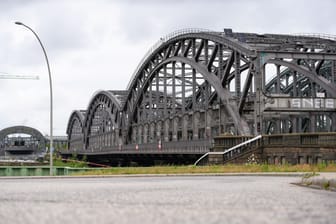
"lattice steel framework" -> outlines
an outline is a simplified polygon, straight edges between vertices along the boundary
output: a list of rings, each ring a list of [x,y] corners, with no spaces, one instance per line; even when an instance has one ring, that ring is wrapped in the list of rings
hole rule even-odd
[[[240,33],[235,33],[228,29],[221,32],[190,29],[176,32],[160,39],[141,61],[131,79],[126,91],[100,91],[91,100],[81,124],[79,116],[72,114],[68,123],[69,149],[76,149],[70,143],[82,139],[83,151],[133,150],[142,145],[155,146],[169,145],[174,148],[202,140],[209,142],[213,137],[221,133],[244,135],[255,135],[261,133],[275,133],[335,131],[336,127],[336,43],[335,39],[317,36]]]
[[[46,143],[44,136],[37,130],[33,128],[25,126],[14,126],[0,130],[0,155],[3,155],[5,151],[18,152],[22,151],[22,149],[26,150],[30,150],[32,153],[36,153],[40,152],[45,151]]]
[[[74,110],[70,116],[68,123],[68,127],[66,132],[69,137],[67,138],[69,139],[68,144],[68,148],[77,149],[82,149],[84,145],[83,144],[84,139],[83,128],[83,124],[85,117],[86,111]]]

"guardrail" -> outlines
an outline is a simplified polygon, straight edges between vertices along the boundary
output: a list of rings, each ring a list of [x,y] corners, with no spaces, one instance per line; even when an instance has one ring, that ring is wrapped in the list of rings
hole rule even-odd
[[[238,136],[226,135],[224,136],[218,136],[214,138],[214,143],[215,143],[214,147],[214,151],[223,151],[237,145],[250,139],[254,137],[252,136]]]
[[[49,166],[0,166],[0,176],[49,176],[50,174],[50,170]],[[54,167],[53,170],[53,175],[58,176],[62,176],[71,175],[80,172],[85,172],[83,171],[102,169],[100,168],[82,168],[62,167]]]
[[[35,160],[39,158],[42,158],[47,154],[44,152],[40,153],[32,154],[11,154],[7,153],[6,155],[4,154],[0,156],[0,160],[6,160],[10,159],[19,160]]]
[[[138,144],[132,144],[116,146],[111,147],[104,149],[105,148],[100,149],[88,150],[84,151],[80,150],[76,151],[64,151],[61,153],[76,153],[83,154],[87,153],[88,154],[119,153],[140,153],[138,154],[144,153],[163,154],[172,153],[176,154],[192,153],[196,153],[196,154],[209,152],[209,151],[212,146],[211,140],[206,140],[183,141],[161,142],[152,143]]]
[[[297,37],[303,36],[304,37],[310,37],[322,39],[326,39],[336,41],[336,36],[334,35],[329,34],[315,33],[296,33],[294,34],[291,35]]]

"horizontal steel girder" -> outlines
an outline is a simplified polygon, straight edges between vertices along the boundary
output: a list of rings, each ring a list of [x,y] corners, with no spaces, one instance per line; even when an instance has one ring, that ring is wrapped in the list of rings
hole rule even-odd
[[[305,76],[319,85],[323,88],[329,93],[331,97],[336,97],[336,86],[335,84],[330,82],[326,79],[320,76],[319,76],[314,72],[308,70],[303,67],[286,61],[275,59],[271,59],[266,62],[284,66],[285,66],[294,70]]]

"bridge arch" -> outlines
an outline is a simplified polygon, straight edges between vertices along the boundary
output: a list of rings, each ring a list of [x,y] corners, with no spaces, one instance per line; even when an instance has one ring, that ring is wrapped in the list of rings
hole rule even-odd
[[[83,127],[86,111],[82,110],[76,110],[71,113],[68,123],[66,132],[68,136],[68,149],[73,150],[82,150],[84,145],[83,144],[84,140]]]
[[[219,100],[221,100],[228,114],[232,118],[237,130],[238,134],[243,135],[249,135],[250,131],[247,124],[245,120],[239,115],[237,105],[230,103],[230,99],[231,95],[229,91],[221,86],[221,82],[219,78],[214,74],[208,71],[208,70],[204,65],[196,63],[195,61],[184,57],[177,56],[173,56],[160,63],[151,71],[143,85],[143,88],[138,92],[141,93],[135,97],[137,98],[133,101],[135,106],[131,107],[136,109],[131,112],[131,118],[135,116],[136,110],[138,107],[139,102],[143,97],[144,94],[150,83],[157,74],[157,72],[165,66],[170,63],[174,63],[179,62],[184,65],[189,65],[192,70],[196,70],[194,72],[202,75],[205,81],[210,84],[209,88],[213,88],[215,93],[219,96]],[[196,92],[192,93],[196,95]]]
[[[120,99],[111,91],[99,91],[91,98],[90,102],[86,111],[86,115],[83,123],[84,139],[84,148],[89,151],[93,151],[102,150],[105,148],[116,147],[121,143],[122,139],[121,130],[122,118],[122,114],[121,107],[122,103]]]
[[[202,75],[208,85],[206,88],[215,89],[215,94],[212,94],[212,99],[218,98],[223,104],[228,116],[232,119],[235,129],[234,133],[245,135],[251,134],[250,128],[246,121],[238,111],[238,103],[241,112],[244,105],[244,99],[248,93],[247,88],[244,89],[244,94],[241,94],[243,90],[241,87],[241,72],[249,73],[249,83],[253,78],[251,68],[252,60],[255,54],[253,50],[244,43],[238,43],[229,38],[221,36],[219,33],[201,33],[191,33],[178,36],[164,42],[143,61],[134,74],[132,80],[129,85],[129,93],[123,108],[126,113],[126,124],[129,130],[132,126],[130,121],[136,116],[137,106],[143,97],[144,90],[148,87],[149,84],[157,74],[166,65],[180,63],[183,68],[187,65],[196,72]],[[233,97],[230,91],[230,85],[235,79],[237,93],[235,97],[239,99],[234,103],[232,101]],[[171,72],[176,74],[176,71]]]

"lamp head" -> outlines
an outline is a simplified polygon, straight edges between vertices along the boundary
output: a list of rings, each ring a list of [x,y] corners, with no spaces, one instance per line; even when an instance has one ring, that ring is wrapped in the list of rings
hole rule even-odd
[[[15,24],[18,25],[23,25],[23,23],[18,21],[16,21]]]

